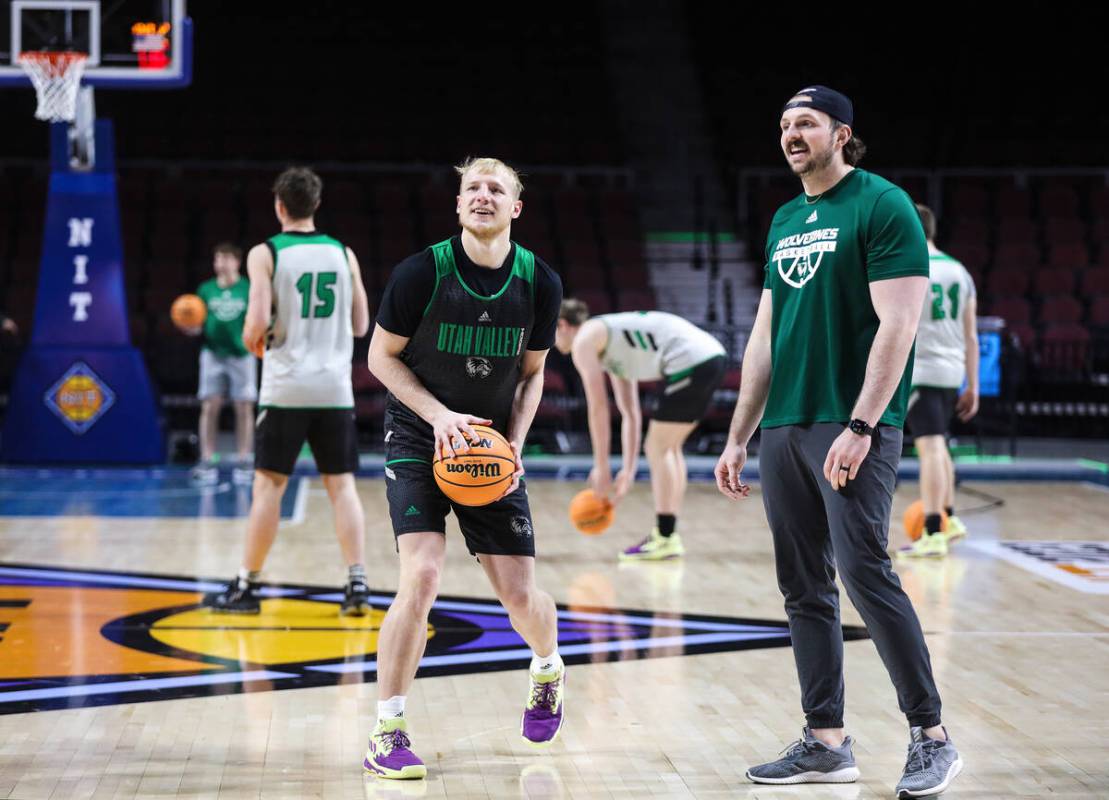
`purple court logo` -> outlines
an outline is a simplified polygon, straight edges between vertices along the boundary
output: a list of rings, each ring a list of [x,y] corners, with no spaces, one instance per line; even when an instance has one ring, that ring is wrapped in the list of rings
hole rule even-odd
[[[260,587],[261,611],[256,615],[215,614],[201,604],[204,593],[224,588],[222,582],[192,577],[71,569],[0,563],[0,714],[141,702],[232,693],[268,691],[376,681],[378,634],[393,594],[372,593],[370,613],[360,618],[338,616],[344,592],[335,587],[285,584]],[[602,575],[585,574],[567,588],[571,603],[557,607],[559,651],[568,665],[681,656],[790,645],[787,622],[615,608],[596,604],[613,592]],[[532,655],[497,602],[479,598],[439,597],[429,614],[427,648],[420,662],[418,678],[526,668]],[[845,639],[866,638],[862,628],[844,628]]]

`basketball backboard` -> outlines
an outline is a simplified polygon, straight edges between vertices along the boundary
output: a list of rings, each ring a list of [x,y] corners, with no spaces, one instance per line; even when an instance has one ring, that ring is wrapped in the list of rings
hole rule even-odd
[[[59,51],[74,50],[89,54],[81,84],[94,87],[142,89],[175,88],[188,85],[191,80],[192,43],[191,21],[185,16],[185,0],[0,0],[0,86],[29,85],[29,81],[18,61],[21,52],[48,50]]]

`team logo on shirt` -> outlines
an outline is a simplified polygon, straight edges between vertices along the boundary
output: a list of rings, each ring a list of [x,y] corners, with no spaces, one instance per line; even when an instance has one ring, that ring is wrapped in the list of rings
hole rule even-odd
[[[489,377],[493,369],[491,361],[482,357],[469,357],[466,362],[466,369],[468,377],[472,379],[484,379]]]
[[[796,288],[801,288],[813,277],[819,268],[826,253],[835,253],[839,228],[826,228],[786,237],[779,240],[771,257],[776,264],[779,274],[786,283]]]
[[[221,294],[208,299],[208,308],[215,318],[223,322],[232,322],[238,319],[246,312],[246,300],[242,297],[233,295],[229,290],[224,290]]]

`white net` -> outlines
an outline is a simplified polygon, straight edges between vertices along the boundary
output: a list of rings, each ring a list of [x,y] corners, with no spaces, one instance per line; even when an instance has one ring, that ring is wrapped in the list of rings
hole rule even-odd
[[[76,100],[81,78],[88,54],[75,52],[42,52],[23,52],[18,60],[35,87],[38,103],[35,115],[37,119],[54,122],[63,121],[72,122],[76,115]]]

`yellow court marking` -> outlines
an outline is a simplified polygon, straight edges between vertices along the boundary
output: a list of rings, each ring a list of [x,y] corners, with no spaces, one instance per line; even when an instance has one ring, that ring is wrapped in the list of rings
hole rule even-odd
[[[297,599],[268,599],[261,602],[262,612],[257,615],[216,614],[206,609],[191,610],[163,618],[151,626],[150,635],[158,641],[178,649],[205,655],[266,665],[274,665],[366,656],[376,654],[379,631],[385,612],[374,608],[364,617],[340,617],[336,603]],[[429,626],[428,639],[435,634]]]

